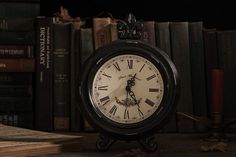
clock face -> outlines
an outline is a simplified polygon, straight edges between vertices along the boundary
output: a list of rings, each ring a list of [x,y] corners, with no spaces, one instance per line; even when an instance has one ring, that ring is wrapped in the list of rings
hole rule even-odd
[[[90,98],[93,102],[93,106],[95,110],[100,116],[104,116],[110,120],[117,123],[126,124],[131,124],[140,122],[146,119],[152,115],[157,111],[161,111],[161,103],[163,98],[164,92],[164,85],[163,78],[160,72],[156,66],[151,62],[145,58],[141,56],[132,54],[122,54],[114,57],[108,60],[103,64],[98,69],[92,82]]]

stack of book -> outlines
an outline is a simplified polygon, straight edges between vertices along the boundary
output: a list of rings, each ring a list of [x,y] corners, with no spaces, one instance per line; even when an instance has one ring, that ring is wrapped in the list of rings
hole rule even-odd
[[[18,126],[28,128],[33,128],[34,117],[33,108],[34,95],[33,88],[33,76],[35,71],[34,46],[35,42],[34,33],[34,20],[35,16],[39,15],[40,11],[40,4],[39,0],[31,0],[26,1],[20,0],[10,0],[6,1],[0,1],[0,69],[0,123],[14,126]]]

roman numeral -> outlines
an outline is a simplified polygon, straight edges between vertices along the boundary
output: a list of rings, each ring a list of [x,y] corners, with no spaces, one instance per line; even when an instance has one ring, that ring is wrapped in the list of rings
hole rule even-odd
[[[139,71],[140,72],[141,72],[146,64],[143,64],[143,65]]]
[[[108,90],[108,86],[100,86],[99,85],[98,90],[103,90],[107,91]]]
[[[120,71],[121,70],[117,62],[113,63],[113,64],[118,71]]]
[[[157,88],[149,88],[149,92],[159,92],[159,89]]]
[[[155,103],[149,99],[147,99],[146,98],[145,103],[151,106],[152,108],[155,104]]]
[[[124,119],[129,119],[129,112],[126,108],[124,114]]]
[[[115,105],[110,109],[109,113],[115,115],[115,114],[117,110],[117,106]]]
[[[127,60],[128,66],[129,69],[133,69],[133,60]]]
[[[143,114],[141,110],[140,109],[139,107],[138,109],[139,115],[142,116],[143,116]]]
[[[100,101],[101,103],[104,103],[103,105],[104,105],[109,102],[110,100],[109,96],[106,96],[100,99]],[[105,102],[105,103],[104,103]]]
[[[108,77],[106,78],[111,78],[113,77],[104,73],[101,75]]]
[[[154,74],[149,77],[145,79],[148,81],[149,81],[157,76]]]

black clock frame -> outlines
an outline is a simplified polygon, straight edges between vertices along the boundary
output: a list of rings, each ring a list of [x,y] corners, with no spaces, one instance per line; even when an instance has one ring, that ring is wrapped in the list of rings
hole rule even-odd
[[[83,103],[78,105],[83,115],[87,120],[90,124],[102,134],[116,140],[126,140],[124,141],[142,139],[151,135],[157,132],[157,130],[162,128],[167,122],[169,118],[171,113],[174,111],[176,102],[178,98],[179,88],[179,79],[177,71],[174,65],[168,56],[161,50],[155,47],[153,47],[143,42],[136,40],[120,40],[112,43],[96,50],[92,56],[88,59],[84,65],[81,79],[79,82],[79,101]],[[160,72],[162,76],[164,83],[164,95],[161,103],[158,109],[149,117],[143,121],[133,124],[121,124],[113,121],[104,116],[104,115],[95,108],[94,108],[91,96],[92,85],[93,79],[98,69],[108,60],[116,56],[125,54],[131,54],[140,56],[145,58],[155,65]]]

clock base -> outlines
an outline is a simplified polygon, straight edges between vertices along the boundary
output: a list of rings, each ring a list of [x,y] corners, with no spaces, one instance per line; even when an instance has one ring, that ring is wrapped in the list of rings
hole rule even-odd
[[[147,137],[138,141],[143,148],[146,152],[155,152],[158,148],[158,144],[155,138],[155,136],[149,136],[151,137]]]
[[[110,147],[116,140],[112,139],[109,137],[104,135],[100,135],[100,136],[96,143],[96,147],[98,151],[103,152],[107,151]]]
[[[138,142],[146,152],[153,152],[157,151],[158,147],[158,144],[155,138],[155,136],[151,136],[149,137],[148,137],[138,140]],[[103,152],[107,151],[116,140],[113,139],[109,137],[104,135],[100,135],[100,136],[96,143],[96,147],[98,151]]]

